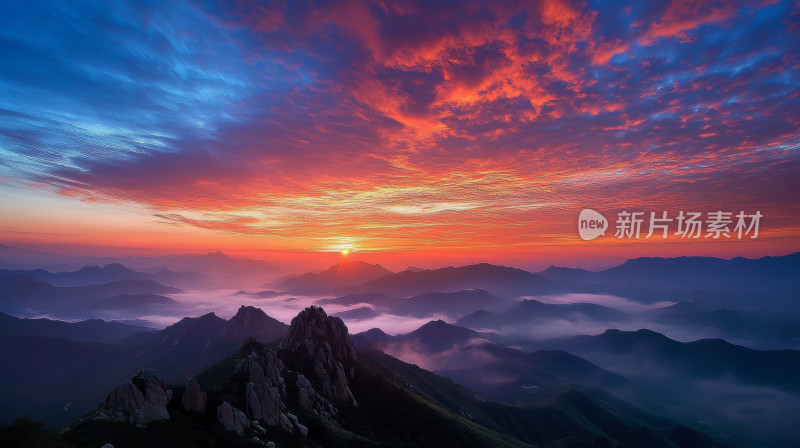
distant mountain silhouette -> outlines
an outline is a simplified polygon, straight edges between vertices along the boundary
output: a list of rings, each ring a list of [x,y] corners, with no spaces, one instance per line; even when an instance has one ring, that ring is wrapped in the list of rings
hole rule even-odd
[[[341,318],[346,321],[353,320],[365,320],[374,318],[380,316],[380,313],[376,311],[369,307],[359,307],[352,309],[346,310],[334,313],[331,314]]]
[[[439,352],[449,349],[458,344],[465,344],[474,339],[486,339],[485,335],[470,329],[446,323],[442,320],[435,320],[427,323],[415,330],[409,333],[395,337],[394,341],[419,341],[429,350],[433,352]]]
[[[392,273],[382,266],[359,261],[344,261],[336,265],[331,266],[324,271],[319,273],[311,272],[297,276],[286,277],[275,284],[277,288],[294,293],[323,293],[356,286],[369,281],[389,275]]]
[[[127,257],[116,260],[126,265],[143,268],[163,267],[170,270],[194,272],[203,274],[211,281],[229,279],[241,280],[259,278],[270,275],[275,268],[274,264],[259,260],[232,257],[220,251],[216,251],[203,254],[186,254],[145,257]]]
[[[315,304],[322,305],[328,305],[332,304],[349,306],[359,304],[367,304],[379,306],[387,305],[385,306],[390,306],[391,302],[402,299],[394,298],[382,293],[362,293],[358,294],[351,294],[334,298],[328,298],[317,300]]]
[[[282,293],[270,290],[267,290],[251,293],[244,290],[240,290],[233,294],[236,295],[246,295],[253,296],[261,298],[271,298],[276,297],[282,294]]]
[[[457,324],[472,328],[495,329],[511,326],[519,326],[528,327],[544,321],[557,320],[580,321],[611,322],[622,321],[628,319],[630,315],[612,308],[590,303],[556,304],[549,304],[530,299],[525,299],[504,312],[491,312],[483,310],[477,311],[460,319]]]
[[[571,384],[598,387],[621,387],[627,383],[624,378],[600,368],[583,359],[562,351],[542,351],[528,353],[491,342],[497,335],[482,333],[439,320],[432,321],[409,333],[395,336],[390,336],[375,329],[354,336],[354,340],[361,347],[376,347],[400,358],[407,357],[420,360],[431,370],[496,399],[514,404],[524,404],[535,398],[530,391]]]
[[[0,312],[0,334],[19,336],[55,337],[80,342],[115,343],[119,343],[135,334],[147,334],[155,330],[145,327],[130,325],[118,322],[106,321],[98,319],[86,320],[73,323],[42,318],[38,319],[22,319]]]
[[[369,330],[352,335],[353,341],[357,348],[368,348],[376,344],[380,346],[393,340],[394,336],[389,335],[379,328],[373,328]]]
[[[97,266],[87,266],[75,271],[57,272],[52,272],[41,269],[33,270],[0,270],[0,279],[5,279],[17,277],[30,277],[57,286],[82,286],[107,283],[123,280],[151,280],[172,285],[189,285],[201,281],[202,277],[197,273],[175,272],[165,268],[153,273],[140,272],[132,270],[119,263],[112,263],[101,267]]]
[[[469,289],[481,289],[502,297],[512,298],[524,295],[541,293],[542,289],[548,282],[544,278],[520,269],[483,263],[473,265],[418,271],[406,271],[390,275],[367,282],[355,288],[356,292],[373,293],[381,293],[396,297],[406,297],[429,293],[437,293],[454,292]]]
[[[82,286],[65,287],[55,286],[32,277],[11,277],[0,280],[0,311],[18,315],[45,314],[65,318],[83,318],[94,315],[93,310],[116,310],[122,308],[138,311],[145,314],[153,310],[153,305],[168,305],[175,304],[172,300],[159,294],[177,293],[182,290],[166,286],[149,279],[135,280],[120,280],[107,283]]]
[[[655,366],[663,372],[671,372],[693,378],[710,379],[720,378],[729,375],[743,382],[782,389],[800,395],[800,350],[783,350],[761,351],[735,345],[720,339],[705,339],[684,343],[676,341],[654,331],[643,329],[634,332],[610,329],[597,336],[576,336],[551,340],[535,345],[551,349],[561,349],[598,361],[605,357],[621,360],[626,357],[633,365],[638,363],[642,365]]]
[[[795,274],[800,271],[800,251],[789,255],[751,259],[739,257],[728,260],[711,257],[680,257],[670,258],[648,257],[631,259],[618,266],[597,272],[592,272],[579,269],[551,267],[538,274],[554,282],[552,293],[580,292],[605,292],[649,303],[664,300],[691,300],[712,307],[739,305],[779,308],[796,312],[793,300],[800,292],[800,277]]]
[[[469,313],[482,308],[495,308],[507,306],[514,302],[479,289],[440,293],[428,293],[406,298],[393,298],[381,293],[373,293],[353,294],[330,299],[320,299],[316,303],[320,305],[332,304],[345,305],[368,304],[378,311],[398,315],[417,317],[425,317],[435,315],[444,315],[454,318],[461,317]]]
[[[769,446],[784,447],[797,446],[800,439],[800,428],[784,416],[800,413],[800,350],[757,351],[718,339],[703,339],[686,343],[678,342],[651,330],[642,329],[637,331],[608,330],[598,336],[579,336],[556,339],[527,345],[528,349],[562,349],[583,357],[604,368],[624,374],[631,382],[631,387],[624,396],[645,408],[658,410],[659,414],[688,421],[701,421],[728,435],[743,446]]]
[[[711,327],[733,333],[744,331],[753,326],[764,327],[763,322],[749,317],[735,310],[722,308],[711,311],[706,311],[690,303],[683,301],[667,307],[654,309],[645,313],[644,316],[648,317],[654,321],[659,323],[680,326]]]

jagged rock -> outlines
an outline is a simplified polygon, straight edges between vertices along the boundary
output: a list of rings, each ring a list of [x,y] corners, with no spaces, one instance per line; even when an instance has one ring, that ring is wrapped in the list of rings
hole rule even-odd
[[[294,428],[291,422],[285,414],[280,414],[280,427],[288,432],[292,432]]]
[[[258,434],[265,435],[267,432],[265,428],[263,428],[257,420],[252,420],[251,423],[251,428],[255,430]]]
[[[105,401],[104,408],[121,412],[128,415],[140,408],[144,402],[144,397],[141,391],[131,382],[125,382],[112,389]]]
[[[356,350],[347,328],[343,321],[337,317],[329,317],[321,307],[317,307],[312,305],[299,313],[291,322],[290,328],[283,342],[283,346],[297,350],[305,340],[309,340],[328,343],[334,356],[342,363],[347,364],[355,362],[357,358]]]
[[[310,401],[308,393],[308,389],[304,388],[299,388],[298,391],[298,404],[304,409],[308,410],[310,407]]]
[[[197,412],[201,413],[205,412],[205,408],[207,403],[207,393],[201,390],[199,385],[195,379],[189,378],[187,381],[187,386],[182,398],[182,402],[184,409],[188,412]]]
[[[166,407],[172,396],[171,392],[166,388],[166,384],[164,380],[159,378],[153,370],[146,369],[139,372],[139,374],[133,378],[133,383],[139,390],[143,391],[144,398],[144,402],[142,406],[131,414],[130,421],[136,425],[142,427],[151,421],[160,420],[169,420],[170,417]]]
[[[336,372],[333,387],[334,388],[333,393],[336,398],[341,401],[349,401],[355,404],[355,399],[349,387],[342,364],[338,363],[336,365]]]
[[[248,380],[246,387],[246,396],[247,410],[250,416],[254,420],[260,421],[270,426],[276,426],[280,424],[280,412],[286,407],[282,400],[286,395],[285,385],[281,374],[285,368],[275,352],[268,349],[258,354],[254,352],[237,367],[237,371],[246,376]]]
[[[248,409],[252,418],[263,422],[270,426],[277,426],[279,422],[282,402],[278,388],[272,387],[268,388],[262,385],[248,382],[246,390]]]
[[[276,448],[276,446],[274,442],[267,442],[266,447],[267,448]]]
[[[172,396],[171,391],[167,390],[165,382],[152,370],[142,370],[130,382],[122,383],[111,391],[104,402],[103,409],[99,410],[94,419],[99,420],[129,421],[137,426],[144,427],[151,421],[160,420],[168,420],[170,417],[166,407]]]
[[[313,373],[321,386],[323,395],[329,399],[347,402],[358,405],[349,387],[348,380],[353,378],[357,359],[356,350],[346,326],[341,319],[334,317],[329,317],[322,308],[311,306],[302,311],[293,319],[288,333],[282,342],[282,346],[291,350],[300,356],[308,357],[314,367]],[[301,406],[311,406],[310,385],[298,385],[299,397],[302,401]],[[305,396],[309,396],[308,404]]]
[[[218,420],[226,430],[234,431],[240,435],[243,435],[250,426],[250,421],[243,412],[234,408],[226,401],[218,407],[217,418]]]
[[[252,360],[250,365],[249,372],[250,378],[249,376],[249,381],[256,384],[266,384],[266,379],[265,379],[263,370],[257,362],[256,360]]]
[[[299,424],[297,417],[293,414],[291,413],[287,413],[286,415],[289,420],[292,424],[296,426],[298,424]]]
[[[299,423],[298,419],[297,418],[294,414],[288,413],[287,412],[287,417],[294,426],[296,428],[305,436],[306,436],[308,435],[308,431],[307,427]]]
[[[310,410],[324,418],[330,421],[335,422],[337,411],[333,405],[326,399],[317,393],[309,380],[302,374],[298,374],[296,382],[298,402],[299,406],[306,410]]]

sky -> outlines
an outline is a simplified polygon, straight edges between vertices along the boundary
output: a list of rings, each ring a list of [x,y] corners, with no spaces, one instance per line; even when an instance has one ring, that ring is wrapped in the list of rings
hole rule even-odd
[[[800,6],[794,1],[647,1],[631,2],[546,0],[539,2],[399,1],[264,2],[260,1],[42,1],[0,3],[0,242],[8,245],[92,253],[224,251],[253,257],[308,256],[326,260],[346,248],[361,259],[399,265],[481,261],[602,266],[636,256],[714,255],[723,257],[776,255],[800,250]],[[732,213],[729,236],[688,238],[675,235],[679,212]],[[673,219],[667,238],[649,237],[646,219],[640,238],[614,236],[621,212],[666,213]],[[605,235],[587,242],[578,236],[578,215],[584,208],[598,211],[610,221]],[[761,214],[759,233],[735,237],[737,213]]]

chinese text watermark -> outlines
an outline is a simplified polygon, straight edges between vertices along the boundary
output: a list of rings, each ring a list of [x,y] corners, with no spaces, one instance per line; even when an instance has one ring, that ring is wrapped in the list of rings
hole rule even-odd
[[[764,216],[759,210],[752,213],[745,212],[715,211],[705,213],[692,211],[681,211],[671,217],[667,211],[658,212],[623,211],[617,213],[615,238],[621,239],[658,238],[667,239],[671,231],[675,237],[686,239],[708,238],[712,239],[729,238],[743,239],[747,238],[754,239],[758,237],[761,218]],[[590,209],[583,209],[578,218],[578,230],[581,238],[588,241],[604,234],[609,225],[608,220],[600,213]]]

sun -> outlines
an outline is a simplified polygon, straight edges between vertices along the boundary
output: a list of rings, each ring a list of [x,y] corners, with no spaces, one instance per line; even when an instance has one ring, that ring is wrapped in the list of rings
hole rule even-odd
[[[341,250],[341,254],[344,256],[347,256],[350,252],[350,250],[346,248]]]

